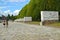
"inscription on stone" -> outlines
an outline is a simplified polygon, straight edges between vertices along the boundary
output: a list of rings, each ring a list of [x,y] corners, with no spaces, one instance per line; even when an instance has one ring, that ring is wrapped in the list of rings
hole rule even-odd
[[[41,22],[45,23],[46,21],[50,22],[50,21],[54,22],[52,21],[58,21],[59,20],[58,11],[41,11]]]
[[[41,21],[50,20],[59,20],[58,12],[56,11],[41,11]]]

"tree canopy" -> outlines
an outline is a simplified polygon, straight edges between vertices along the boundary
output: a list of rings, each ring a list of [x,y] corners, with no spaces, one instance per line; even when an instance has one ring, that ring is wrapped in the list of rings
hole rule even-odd
[[[60,13],[60,0],[29,0],[31,1],[27,4],[25,4],[27,5],[23,7],[21,11],[20,11],[18,16],[16,17],[19,18],[23,18],[25,16],[31,16],[35,22],[35,20],[38,21],[39,21],[41,17],[40,16],[40,11],[59,11]]]

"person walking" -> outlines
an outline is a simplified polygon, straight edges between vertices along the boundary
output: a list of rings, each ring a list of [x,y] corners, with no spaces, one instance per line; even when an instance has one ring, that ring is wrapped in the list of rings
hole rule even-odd
[[[6,17],[6,26],[8,29],[8,19]]]
[[[5,28],[5,20],[3,20],[3,24]]]
[[[4,27],[7,27],[8,29],[8,18],[3,15],[2,14],[2,19]]]
[[[5,24],[6,18],[3,14],[2,17],[2,21],[5,28]]]

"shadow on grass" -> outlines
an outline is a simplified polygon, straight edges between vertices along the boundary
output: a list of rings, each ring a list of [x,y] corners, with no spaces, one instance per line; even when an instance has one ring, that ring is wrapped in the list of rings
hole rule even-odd
[[[44,26],[48,26],[60,28],[60,22],[57,22],[50,24]]]

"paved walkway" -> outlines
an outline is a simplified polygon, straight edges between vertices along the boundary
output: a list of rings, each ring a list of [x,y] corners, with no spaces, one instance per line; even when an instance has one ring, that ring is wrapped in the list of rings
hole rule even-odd
[[[47,27],[43,26],[33,25],[21,23],[13,22],[9,22],[9,27],[7,28],[2,25],[2,23],[0,23],[0,40],[60,40],[60,28]]]

